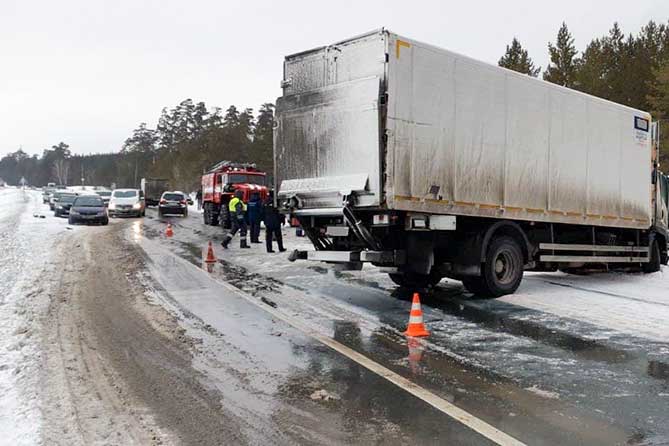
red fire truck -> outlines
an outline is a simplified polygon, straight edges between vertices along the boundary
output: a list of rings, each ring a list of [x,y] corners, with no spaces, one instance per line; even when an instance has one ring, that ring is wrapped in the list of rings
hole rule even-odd
[[[244,202],[248,202],[253,194],[258,194],[260,199],[265,201],[270,193],[266,183],[266,174],[256,168],[256,164],[240,163],[235,163],[228,161],[222,161],[214,166],[202,176],[203,208],[204,212],[204,223],[213,226],[220,224],[225,228],[230,228],[230,217],[228,209],[228,204],[237,190],[242,190]]]

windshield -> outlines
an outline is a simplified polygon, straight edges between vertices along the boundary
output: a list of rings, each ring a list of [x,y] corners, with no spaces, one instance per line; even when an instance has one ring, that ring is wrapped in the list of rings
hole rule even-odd
[[[69,203],[73,203],[77,197],[76,194],[61,194],[59,200],[59,202],[68,204]]]
[[[241,174],[228,174],[228,178],[227,183],[247,183],[261,185],[265,185],[265,177],[261,175]]]
[[[118,198],[129,198],[136,197],[137,195],[137,191],[133,190],[127,191],[122,191],[118,190],[113,192],[113,197]]]
[[[100,197],[92,196],[83,196],[77,198],[72,206],[79,207],[103,207],[104,205]]]
[[[184,200],[185,198],[183,194],[175,193],[166,193],[163,195],[163,199],[170,201],[177,201]]]

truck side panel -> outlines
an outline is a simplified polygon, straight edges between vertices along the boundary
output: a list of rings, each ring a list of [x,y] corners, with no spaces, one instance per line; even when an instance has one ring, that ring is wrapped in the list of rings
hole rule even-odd
[[[577,92],[389,33],[388,94],[388,136],[386,193],[389,207],[400,210],[617,227],[649,228],[651,221],[651,149],[650,132],[643,128],[650,120],[650,114]]]

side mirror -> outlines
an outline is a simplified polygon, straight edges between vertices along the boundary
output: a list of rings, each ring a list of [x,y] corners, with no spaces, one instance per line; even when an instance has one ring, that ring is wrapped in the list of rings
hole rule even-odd
[[[188,197],[187,202],[189,205],[193,205],[194,203],[192,199],[190,197],[189,199]]]
[[[651,180],[651,181],[654,186],[657,182],[658,170],[656,166],[655,168],[653,168]]]

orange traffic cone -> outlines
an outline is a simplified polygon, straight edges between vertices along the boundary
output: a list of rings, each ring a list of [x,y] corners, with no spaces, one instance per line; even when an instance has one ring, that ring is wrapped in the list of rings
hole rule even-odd
[[[173,231],[171,223],[168,223],[167,226],[165,233],[166,236],[168,237],[172,237],[173,235]]]
[[[404,333],[405,335],[415,337],[422,337],[429,336],[429,333],[426,329],[423,322],[423,317],[418,293],[414,293],[413,298],[411,309],[409,322],[407,330]]]
[[[218,261],[217,260],[214,254],[212,242],[210,241],[209,240],[208,246],[208,250],[207,255],[205,261],[207,263],[215,263]]]

